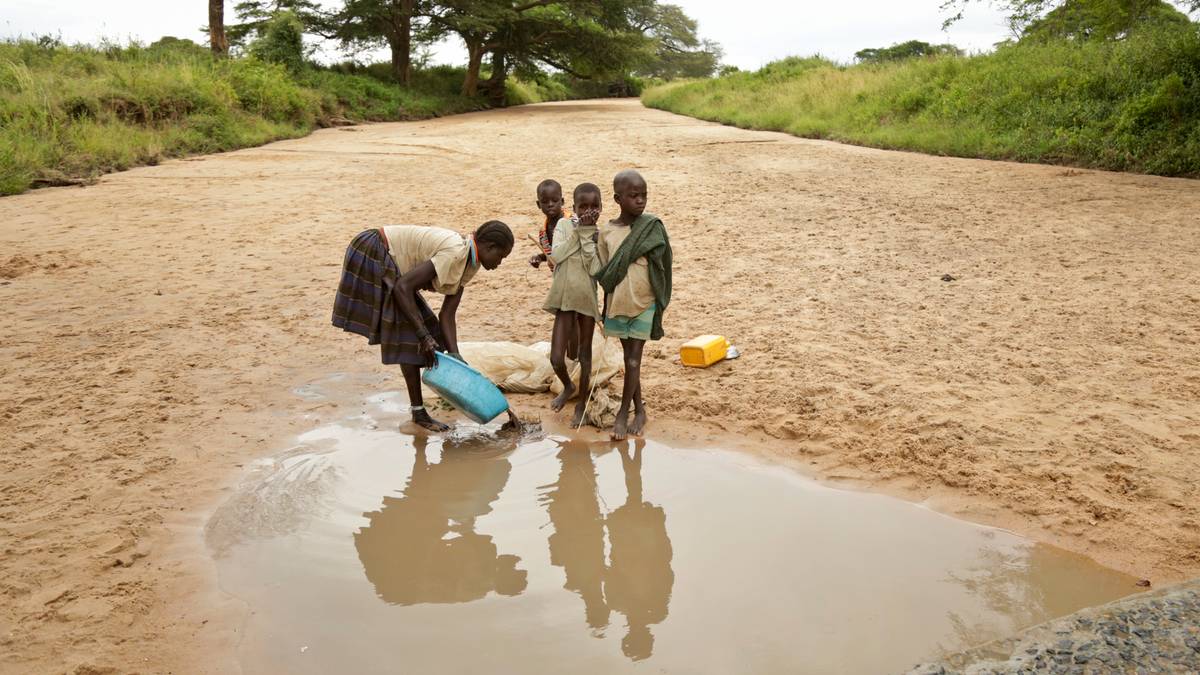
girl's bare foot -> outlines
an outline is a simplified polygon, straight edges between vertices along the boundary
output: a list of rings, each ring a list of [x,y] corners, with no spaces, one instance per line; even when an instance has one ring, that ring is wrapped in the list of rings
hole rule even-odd
[[[412,411],[412,421],[421,427],[434,432],[443,432],[449,430],[449,426],[432,418],[425,409]]]
[[[636,436],[640,436],[645,426],[647,420],[647,416],[644,408],[636,411],[634,417],[629,427],[629,434]]]
[[[575,385],[569,382],[564,388],[563,392],[553,399],[550,406],[552,410],[556,412],[561,410],[574,392],[575,392]]]

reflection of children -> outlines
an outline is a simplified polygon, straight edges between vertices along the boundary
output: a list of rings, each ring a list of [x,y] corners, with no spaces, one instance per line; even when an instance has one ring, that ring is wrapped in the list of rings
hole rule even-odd
[[[646,422],[646,414],[641,390],[640,371],[642,352],[646,340],[658,340],[663,336],[662,317],[671,296],[672,251],[664,225],[658,217],[644,213],[648,196],[646,182],[636,171],[626,170],[617,174],[613,180],[614,198],[621,209],[621,215],[602,228],[597,248],[603,268],[594,276],[605,291],[604,334],[620,338],[624,354],[625,375],[621,402],[612,432],[613,440],[623,440],[628,433],[640,434]],[[629,425],[628,416],[631,403],[634,407],[634,421]]]
[[[483,456],[444,449],[440,463],[430,465],[425,456],[425,437],[418,436],[413,473],[401,497],[385,497],[381,510],[364,514],[369,523],[353,536],[366,575],[381,599],[391,604],[456,603],[480,599],[493,591],[501,595],[519,595],[526,587],[526,572],[517,568],[517,555],[499,555],[492,537],[475,532],[475,519],[488,513],[506,484],[512,467],[506,455]]]
[[[598,499],[596,470],[588,444],[565,442],[557,455],[561,465],[557,482],[551,486],[545,497],[549,519],[554,529],[548,540],[551,564],[562,568],[565,575],[564,588],[579,594],[583,601],[587,625],[594,630],[608,626],[610,612],[605,600],[602,586],[605,570],[604,524]]]
[[[604,591],[610,608],[626,615],[628,630],[622,641],[622,652],[634,661],[650,657],[653,647],[653,637],[649,626],[666,620],[674,578],[671,562],[673,553],[665,522],[666,517],[664,509],[643,500],[641,474],[642,449],[638,446],[631,457],[627,448],[621,450],[628,500],[606,517],[611,551]]]
[[[590,388],[592,341],[595,322],[599,317],[596,298],[596,282],[592,276],[600,267],[596,252],[597,220],[601,211],[601,192],[595,184],[584,183],[575,188],[573,196],[574,217],[558,221],[550,259],[555,264],[553,281],[544,305],[545,310],[555,315],[550,359],[556,373],[563,385],[563,391],[550,403],[554,411],[561,410],[576,390],[566,366],[572,341],[578,346],[576,355],[580,366],[580,390],[585,393]],[[581,394],[575,410],[573,426],[581,424],[587,401]]]

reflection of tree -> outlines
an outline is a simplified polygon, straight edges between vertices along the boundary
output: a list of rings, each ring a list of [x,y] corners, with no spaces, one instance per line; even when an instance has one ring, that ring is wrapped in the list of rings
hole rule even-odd
[[[424,438],[417,437],[414,469],[401,497],[384,497],[382,509],[364,514],[370,523],[353,536],[366,575],[384,601],[395,604],[450,603],[474,601],[493,591],[503,595],[517,595],[526,588],[526,571],[515,568],[520,559],[513,555],[499,555],[491,537],[474,532],[475,519],[491,512],[491,504],[497,500],[509,477],[512,466],[504,454],[481,454],[454,450],[444,445],[440,463],[430,464],[426,458]]]
[[[605,570],[604,527],[596,486],[596,472],[590,449],[585,443],[565,442],[557,456],[561,464],[559,478],[544,498],[554,531],[549,537],[550,563],[563,568],[566,578],[564,588],[579,594],[584,602],[587,625],[593,629],[601,629],[607,626],[610,612],[603,595],[603,575]]]
[[[636,660],[648,658],[652,653],[653,637],[649,626],[666,620],[674,576],[671,566],[672,549],[665,525],[665,510],[642,500],[641,460],[643,443],[639,442],[632,456],[627,448],[620,449],[627,491],[627,501],[607,517],[607,524],[611,548],[610,563],[605,582],[605,593],[610,608],[627,616],[628,631],[622,642],[622,650],[627,657]]]

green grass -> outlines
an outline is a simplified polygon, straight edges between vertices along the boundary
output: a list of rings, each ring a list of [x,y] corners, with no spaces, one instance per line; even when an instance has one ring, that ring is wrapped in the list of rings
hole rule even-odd
[[[246,58],[214,60],[206,51],[186,42],[158,48],[134,46],[68,47],[24,41],[0,42],[0,194],[15,194],[39,185],[58,184],[180,156],[229,150],[304,135],[316,128],[343,120],[374,121],[417,119],[483,108],[484,102],[461,97],[446,85],[455,73],[418,74],[418,85],[406,90],[367,74],[349,74],[312,68],[293,74],[280,66]]]
[[[934,154],[1048,163],[1176,176],[1200,177],[1200,25],[1148,30],[1121,41],[1065,42],[1009,45],[986,55],[916,59],[876,65],[840,66],[819,58],[789,58],[752,73],[737,73],[717,79],[670,84],[645,91],[642,99],[648,106],[746,128],[773,130],[883,148],[912,150]]]

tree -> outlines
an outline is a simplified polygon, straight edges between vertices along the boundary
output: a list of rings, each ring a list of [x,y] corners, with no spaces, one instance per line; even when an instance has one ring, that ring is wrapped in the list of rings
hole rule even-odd
[[[491,76],[483,87],[494,101],[501,103],[506,76],[513,71],[535,74],[544,65],[580,78],[589,79],[606,73],[627,72],[644,56],[646,39],[630,27],[625,8],[631,0],[443,0],[430,18],[432,25],[443,34],[454,34],[463,41],[468,51],[467,73],[463,85],[463,95],[473,96],[481,89],[480,74],[484,57],[491,53]]]
[[[310,0],[243,0],[234,6],[235,13],[239,19],[239,23],[227,26],[227,35],[230,43],[234,45],[244,45],[249,41],[263,36],[273,18],[284,12],[291,12],[302,26],[305,31],[320,34],[326,33],[325,26],[327,18],[316,1]]]
[[[397,82],[407,85],[411,82],[411,60],[414,41],[420,42],[426,39],[419,22],[433,10],[433,3],[428,0],[344,0],[343,7],[330,18],[331,36],[341,41],[343,47],[353,49],[370,48],[385,44],[390,48],[392,73]]]
[[[947,55],[952,56],[962,56],[962,50],[952,44],[932,44],[917,40],[912,40],[895,44],[889,47],[881,48],[866,48],[855,53],[855,58],[859,61],[865,63],[876,63],[929,56]]]
[[[1066,39],[1079,40],[1098,39],[1103,40],[1120,39],[1141,28],[1171,24],[1189,24],[1189,17],[1162,0],[1064,0],[1061,4],[1044,15],[1031,21],[1021,30],[1021,38],[1038,40],[1053,39]]]
[[[224,0],[209,0],[208,5],[209,22],[208,27],[211,51],[214,55],[219,57],[224,56],[228,53],[229,45],[225,32],[224,21]]]
[[[654,57],[637,74],[671,80],[680,77],[710,77],[717,70],[723,51],[718,44],[712,41],[699,39],[697,35],[698,24],[676,4],[636,3],[632,9],[631,26],[654,40]]]
[[[1071,3],[1071,0],[988,0],[1007,14],[1007,20],[1014,35],[1021,37],[1030,26],[1053,11]],[[954,12],[943,23],[944,29],[961,19],[968,6],[982,0],[944,0],[941,9]],[[1143,15],[1144,9],[1160,3],[1156,0],[1112,0],[1114,5],[1121,4],[1130,7],[1125,17],[1131,21]],[[1200,0],[1174,0],[1173,4],[1188,13],[1200,12]],[[1127,32],[1134,24],[1127,22],[1123,27],[1123,32]]]
[[[249,49],[251,55],[264,61],[282,64],[294,73],[300,71],[305,65],[305,51],[303,39],[304,27],[298,17],[291,11],[282,11],[275,14],[261,29],[261,35],[250,44]]]

